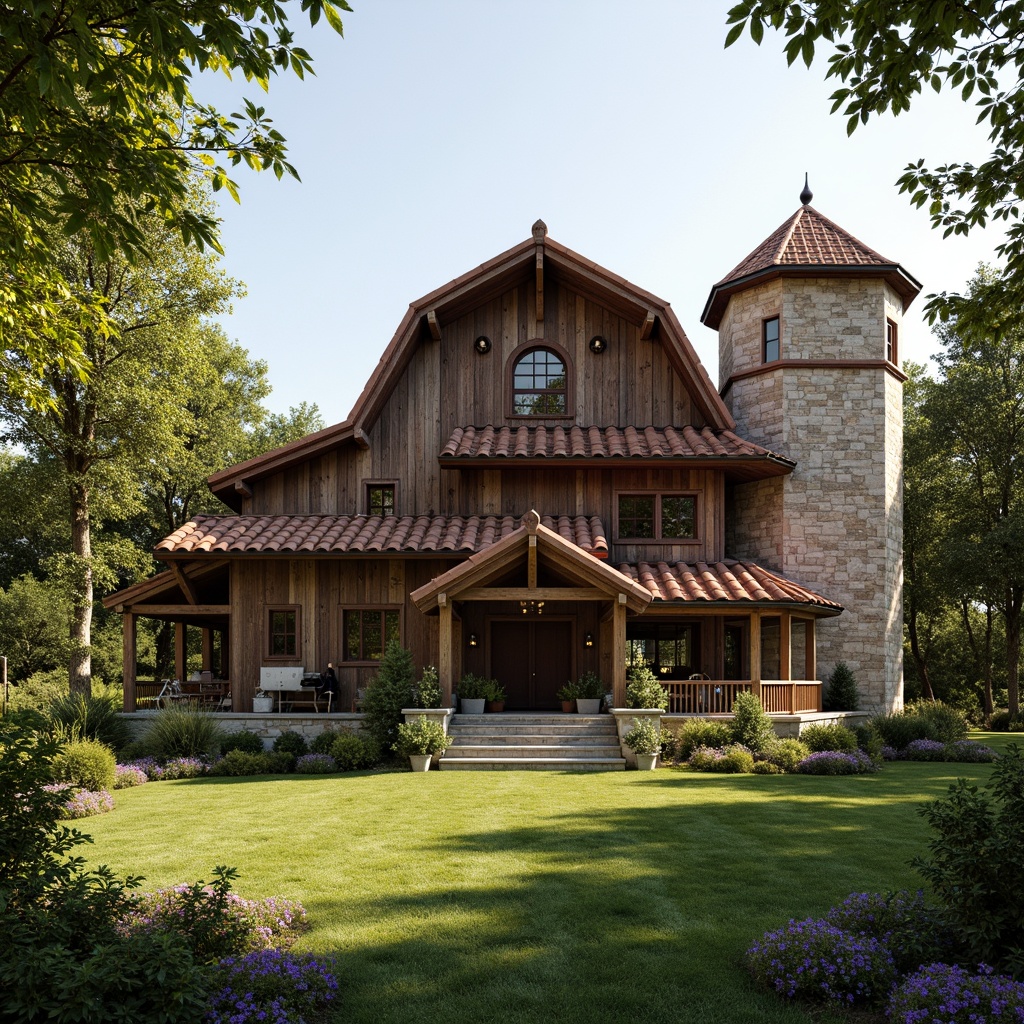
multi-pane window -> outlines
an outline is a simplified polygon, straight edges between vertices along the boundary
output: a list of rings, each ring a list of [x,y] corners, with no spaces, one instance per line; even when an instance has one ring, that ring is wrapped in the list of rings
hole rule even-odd
[[[540,347],[527,352],[516,362],[513,372],[513,392],[512,411],[514,415],[528,415],[541,416],[566,414],[568,410],[565,363],[552,351]]]
[[[763,363],[779,360],[780,355],[780,326],[779,316],[763,320],[762,324],[763,346]]]
[[[621,494],[618,498],[618,537],[657,540],[691,540],[697,537],[696,510],[696,497],[692,495],[654,494]]]
[[[898,326],[893,320],[887,320],[886,325],[886,359],[891,363],[898,365]]]
[[[368,484],[367,489],[367,511],[370,516],[390,516],[395,514],[395,486],[391,484]]]
[[[400,611],[396,608],[375,608],[371,609],[344,609],[343,617],[344,661],[380,661],[387,644],[393,641],[400,641]]]
[[[697,647],[698,635],[696,625],[660,624],[643,624],[639,622],[628,626],[626,650],[628,666],[648,666],[658,678],[685,678],[698,667]]]
[[[272,658],[285,658],[294,659],[298,657],[299,647],[299,639],[298,626],[299,616],[297,608],[270,608],[268,612],[268,656]]]

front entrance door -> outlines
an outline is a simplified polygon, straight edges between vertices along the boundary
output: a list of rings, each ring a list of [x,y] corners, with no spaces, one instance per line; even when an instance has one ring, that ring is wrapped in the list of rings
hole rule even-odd
[[[503,685],[507,693],[506,708],[510,710],[533,709],[554,709],[560,706],[555,693],[571,678],[573,671],[573,621],[538,619],[526,620],[493,620],[490,625],[490,674]]]

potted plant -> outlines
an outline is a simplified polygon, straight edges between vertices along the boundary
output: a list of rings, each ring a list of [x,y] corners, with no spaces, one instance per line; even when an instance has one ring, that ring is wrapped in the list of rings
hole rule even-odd
[[[461,679],[458,685],[458,692],[461,714],[483,714],[490,689],[491,680],[467,672]]]
[[[658,755],[660,751],[660,735],[648,718],[641,718],[636,721],[630,731],[624,736],[623,741],[636,755],[637,766],[638,770],[653,770],[656,764]]]
[[[273,698],[272,694],[268,694],[263,691],[258,689],[255,693],[253,699],[253,713],[270,713],[273,709]]]
[[[561,703],[563,713],[573,713],[576,709],[576,702],[578,695],[578,684],[570,680],[555,694]]]
[[[426,718],[418,718],[411,722],[399,724],[394,748],[397,753],[409,756],[412,771],[428,771],[433,756],[443,754],[451,742],[440,723]]]
[[[576,685],[577,689],[576,703],[578,714],[596,714],[600,712],[605,690],[603,682],[597,673],[588,671],[583,673],[577,681]]]
[[[630,667],[627,671],[626,708],[635,709],[657,709],[663,711],[667,710],[669,703],[669,695],[667,689],[660,684],[651,670],[645,665]]]
[[[507,695],[505,690],[501,684],[495,679],[487,680],[486,712],[498,713],[503,712]]]

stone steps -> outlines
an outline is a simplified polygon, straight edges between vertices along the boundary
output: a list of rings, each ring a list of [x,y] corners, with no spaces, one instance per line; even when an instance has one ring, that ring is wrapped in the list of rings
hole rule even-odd
[[[453,744],[437,764],[441,770],[560,770],[585,771],[624,770],[625,762],[621,755],[614,718],[608,715],[530,714],[502,713],[481,716],[454,715],[448,728]]]

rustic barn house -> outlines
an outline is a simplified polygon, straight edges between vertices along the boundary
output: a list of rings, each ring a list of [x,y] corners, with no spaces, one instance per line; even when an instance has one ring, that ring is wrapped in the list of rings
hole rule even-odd
[[[337,669],[345,712],[374,673],[386,641],[397,637],[421,666],[435,663],[448,698],[464,672],[496,677],[506,686],[509,709],[553,708],[559,686],[588,670],[599,672],[622,704],[627,664],[646,661],[670,689],[673,712],[726,711],[737,688],[754,688],[770,712],[820,710],[820,676],[840,659],[850,663],[871,706],[893,708],[901,700],[901,382],[898,343],[901,315],[921,287],[911,276],[814,210],[806,195],[799,210],[712,288],[702,318],[720,337],[720,388],[714,387],[669,304],[550,239],[539,220],[527,240],[413,303],[346,421],[212,476],[209,486],[235,514],[197,517],[156,547],[168,570],[106,600],[124,614],[126,710],[136,707],[135,623],[143,615],[178,623],[179,674],[184,674],[184,628],[202,630],[205,669],[229,681],[234,711],[248,711],[267,668]]]

